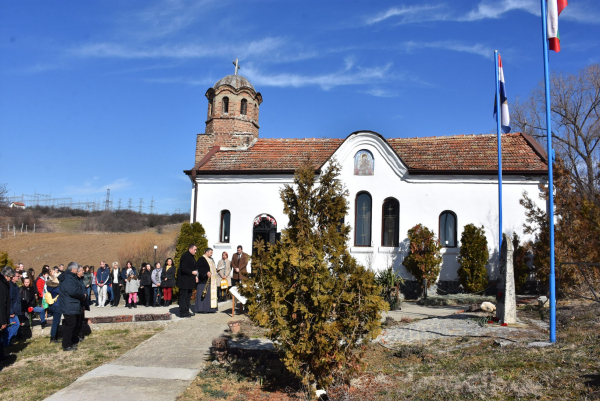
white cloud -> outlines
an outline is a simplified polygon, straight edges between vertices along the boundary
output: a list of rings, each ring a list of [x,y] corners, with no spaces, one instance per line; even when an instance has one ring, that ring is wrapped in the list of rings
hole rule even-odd
[[[477,7],[469,12],[464,16],[456,19],[460,21],[475,21],[485,19],[495,19],[500,18],[507,12],[515,10],[520,10],[528,12],[535,15],[540,15],[540,6],[539,1],[533,0],[510,0],[496,1],[484,0],[477,5]]]
[[[375,16],[370,17],[366,19],[366,23],[370,25],[386,20],[393,17],[402,17],[401,19],[404,23],[424,21],[428,14],[432,16],[431,11],[443,7],[442,5],[434,5],[432,6],[428,5],[426,6],[409,6],[393,7]]]
[[[318,86],[325,90],[340,86],[368,84],[384,81],[390,78],[391,62],[383,66],[371,67],[354,67],[354,62],[350,59],[346,59],[344,69],[331,73],[316,75],[309,75],[288,73],[270,74],[266,74],[251,66],[246,68],[245,75],[255,85],[259,86],[292,87]]]
[[[108,184],[102,185],[95,181],[98,181],[98,177],[94,177],[92,180],[86,181],[83,185],[79,186],[69,186],[66,188],[65,195],[90,195],[104,193],[109,189],[114,192],[123,189],[127,188],[131,186],[131,182],[126,178],[120,178]]]
[[[84,57],[138,59],[161,58],[188,59],[195,59],[199,58],[228,56],[234,54],[238,54],[242,57],[256,56],[266,54],[274,51],[283,48],[286,42],[285,39],[276,37],[267,37],[262,39],[248,42],[239,45],[221,44],[209,44],[201,43],[151,46],[149,45],[125,45],[114,43],[97,43],[84,45],[76,48],[71,49],[71,53],[78,56]]]
[[[393,97],[397,97],[398,95],[396,92],[385,89],[379,88],[373,88],[363,92],[365,93],[375,97],[389,98]]]
[[[416,49],[426,48],[433,49],[443,49],[451,51],[470,53],[472,54],[479,55],[488,59],[493,57],[493,49],[482,44],[465,44],[461,42],[453,41],[420,42],[409,41],[404,43],[401,47],[406,51],[410,52]]]
[[[454,11],[453,7],[446,4],[434,5],[393,7],[379,14],[366,18],[366,24],[371,25],[390,19],[397,25],[433,21],[463,21],[468,22],[489,19],[498,19],[503,17],[506,13],[517,10],[523,11],[537,16],[541,13],[539,0],[482,0],[471,10],[466,13],[458,13]],[[600,15],[597,10],[590,2],[580,2],[570,5],[561,13],[561,18],[578,22],[596,24],[600,22]]]

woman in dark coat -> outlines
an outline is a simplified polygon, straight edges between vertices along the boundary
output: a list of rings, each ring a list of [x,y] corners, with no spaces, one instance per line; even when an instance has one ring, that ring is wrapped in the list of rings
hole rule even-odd
[[[140,289],[139,293],[142,295],[143,293],[144,302],[146,307],[149,307],[150,301],[154,300],[152,294],[153,290],[152,288],[151,273],[152,275],[151,269],[151,265],[145,262],[141,264],[140,283]],[[141,299],[140,302],[141,305]]]
[[[162,270],[161,277],[161,287],[163,291],[163,298],[166,306],[170,306],[172,303],[172,291],[175,284],[176,269],[171,258],[166,259],[166,260]]]

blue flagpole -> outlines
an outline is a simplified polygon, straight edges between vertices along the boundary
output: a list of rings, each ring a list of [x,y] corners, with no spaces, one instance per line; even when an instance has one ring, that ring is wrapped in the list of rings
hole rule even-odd
[[[548,184],[549,196],[548,209],[550,245],[550,272],[549,276],[550,314],[550,342],[556,343],[556,302],[555,279],[555,261],[554,238],[554,218],[553,167],[554,155],[552,147],[551,128],[550,80],[549,71],[549,64],[547,32],[547,21],[546,0],[541,0],[541,9],[543,36],[543,47],[545,90],[546,116],[547,142],[548,166]]]
[[[502,247],[503,232],[502,229],[503,226],[502,221],[502,162],[501,139],[501,118],[502,120],[501,111],[500,94],[499,71],[498,51],[494,51],[495,67],[495,74],[496,96],[496,108],[497,130],[497,137],[498,167],[498,197],[499,219],[499,244],[498,253],[499,261]]]

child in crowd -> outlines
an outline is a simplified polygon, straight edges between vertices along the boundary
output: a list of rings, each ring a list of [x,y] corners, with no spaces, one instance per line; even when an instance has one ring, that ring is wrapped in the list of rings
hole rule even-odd
[[[137,308],[137,304],[138,300],[137,295],[140,285],[137,275],[131,273],[129,276],[126,283],[126,292],[128,295],[128,302],[129,308]]]

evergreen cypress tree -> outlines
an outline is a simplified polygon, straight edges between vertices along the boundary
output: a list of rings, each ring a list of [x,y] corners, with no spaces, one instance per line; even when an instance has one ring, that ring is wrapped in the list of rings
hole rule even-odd
[[[461,238],[461,246],[458,258],[457,258],[460,265],[458,272],[460,282],[464,289],[469,292],[478,292],[483,291],[488,283],[488,275],[485,267],[489,259],[488,245],[483,226],[480,228],[472,224],[468,224],[464,228]]]
[[[205,230],[201,224],[197,222],[193,223],[183,223],[181,226],[180,232],[177,239],[176,246],[176,252],[173,258],[173,264],[177,267],[176,274],[177,276],[181,256],[187,251],[190,244],[194,244],[198,246],[198,251],[195,256],[196,260],[203,255],[204,251],[208,246],[208,240],[205,234]],[[173,296],[175,297],[179,291],[177,287],[173,287]]]
[[[1,252],[0,250],[0,269],[1,269],[6,266],[13,267],[13,262],[9,257],[7,252]]]
[[[435,234],[425,226],[418,224],[408,231],[408,237],[410,244],[409,252],[402,263],[413,276],[421,283],[423,279],[427,279],[427,287],[429,288],[437,279],[441,269],[442,257],[440,253],[441,247],[439,241],[435,239]]]
[[[260,239],[255,242],[256,252],[252,260],[253,278],[247,280],[241,291],[248,299],[248,315],[255,323],[268,329],[267,335],[283,353],[285,366],[308,386],[315,384],[323,389],[332,382],[334,377],[348,377],[360,368],[361,354],[353,351],[380,333],[381,312],[388,308],[380,295],[381,291],[375,282],[373,273],[357,263],[347,250],[350,228],[341,222],[348,211],[347,200],[348,192],[339,179],[340,167],[333,161],[317,179],[314,166],[306,164],[296,171],[293,185],[285,185],[280,194],[290,225],[282,231],[281,240],[274,245],[265,245]]]

